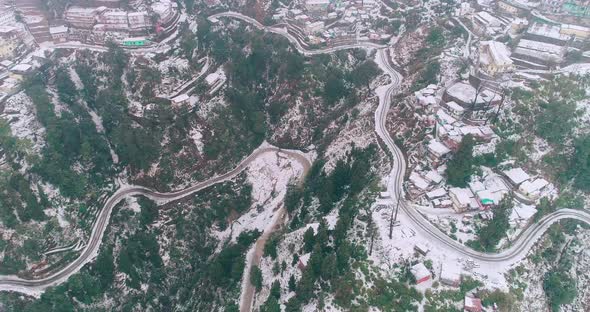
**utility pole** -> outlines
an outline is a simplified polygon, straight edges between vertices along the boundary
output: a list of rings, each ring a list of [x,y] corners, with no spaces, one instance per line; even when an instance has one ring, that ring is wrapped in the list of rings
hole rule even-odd
[[[392,239],[393,221],[394,215],[394,210],[392,205],[392,207],[390,219],[389,235],[389,239]]]
[[[392,239],[392,233],[394,225],[397,221],[397,217],[399,208],[399,206],[401,199],[400,200],[401,193],[401,189],[397,197],[397,202],[395,208],[396,209],[392,209],[390,219],[389,238]],[[394,213],[395,210],[395,215]]]

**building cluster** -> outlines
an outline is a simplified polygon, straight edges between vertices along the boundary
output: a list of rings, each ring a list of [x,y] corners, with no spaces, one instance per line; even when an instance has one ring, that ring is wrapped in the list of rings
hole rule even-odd
[[[429,269],[423,262],[419,262],[410,267],[410,271],[415,280],[417,285],[425,284],[433,280],[437,274],[440,283],[446,286],[456,288],[460,287],[464,274],[464,273],[460,267],[451,263],[443,262],[439,271],[437,271],[433,276],[434,270]],[[468,293],[464,298],[464,311],[477,312],[482,312],[483,310],[482,302],[480,298],[476,298],[472,293]],[[414,250],[418,253],[424,256],[428,255],[429,249],[425,246],[419,243],[415,245]]]
[[[33,74],[36,69],[46,66],[48,58],[46,54],[51,52],[44,50],[39,50],[29,54],[20,61],[12,60],[4,60],[0,62],[0,102],[4,101],[8,97],[17,93],[21,88],[21,82],[27,77]]]
[[[510,73],[519,68],[526,69],[545,70],[562,65],[566,62],[566,55],[571,49],[582,48],[590,38],[590,27],[568,23],[546,18],[535,11],[555,4],[559,8],[565,7],[570,2],[564,1],[545,1],[541,4],[536,2],[502,0],[496,2],[496,6],[476,12],[467,1],[462,3],[456,13],[461,18],[470,22],[473,32],[483,38],[491,38],[479,42],[477,69],[483,74],[489,77],[495,77],[506,73]],[[506,38],[506,34],[514,43],[510,47],[497,39]]]
[[[311,45],[344,43],[356,40],[367,40],[380,41],[389,39],[390,35],[380,33],[372,28],[372,23],[380,11],[381,4],[375,0],[304,0],[300,5],[290,9],[286,8],[278,8],[273,16],[274,20],[287,26],[288,31],[297,37],[302,43]]]
[[[465,135],[471,135],[476,143],[476,150],[480,150],[479,155],[491,151],[499,139],[485,119],[477,119],[473,111],[494,111],[503,101],[502,96],[496,91],[481,84],[477,88],[469,81],[458,81],[445,88],[440,88],[435,85],[430,85],[421,90],[415,92],[415,105],[425,111],[427,123],[431,128],[433,135],[427,135],[422,150],[411,163],[415,164],[411,171],[406,189],[408,196],[417,203],[435,208],[450,208],[459,213],[470,211],[486,211],[495,206],[508,194],[514,194],[516,199],[526,205],[534,204],[539,198],[551,193],[555,188],[547,181],[541,177],[532,178],[519,168],[512,169],[501,172],[487,172],[481,180],[474,179],[466,188],[448,187],[443,177],[447,169],[446,163],[453,152],[457,152]],[[533,215],[526,212],[520,213],[516,210],[513,220],[527,220]],[[491,45],[490,50],[496,49]]]
[[[557,14],[566,14],[578,17],[590,17],[590,0],[542,0],[541,10],[542,9],[547,12]]]
[[[29,47],[25,43],[24,39],[26,36],[26,32],[22,28],[14,26],[5,26],[0,26],[0,60],[12,60],[27,51]]]
[[[26,54],[35,45],[35,39],[31,34],[36,31],[33,18],[27,18],[26,20],[28,28],[22,23],[17,22],[16,15],[16,7],[11,4],[0,3],[0,61],[5,60],[14,60]],[[20,3],[21,6],[26,4]]]
[[[172,30],[175,27],[179,17],[179,12],[177,3],[169,0],[160,0],[151,4],[147,10],[132,12],[104,6],[94,7],[71,6],[65,11],[64,16],[65,25],[53,27],[51,27],[50,32],[54,41],[59,42],[71,40],[98,43],[102,43],[110,39],[123,42],[129,42],[125,45],[142,45],[146,40],[124,40],[127,38],[140,36],[150,33],[158,34]]]

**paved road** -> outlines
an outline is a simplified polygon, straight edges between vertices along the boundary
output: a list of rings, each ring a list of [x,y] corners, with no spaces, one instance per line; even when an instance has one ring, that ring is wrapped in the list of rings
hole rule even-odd
[[[223,17],[229,17],[238,19],[251,24],[256,27],[263,30],[283,36],[290,41],[299,52],[305,55],[314,55],[332,53],[340,50],[344,50],[356,48],[384,48],[387,46],[368,41],[360,41],[355,43],[320,49],[309,50],[302,46],[298,40],[285,29],[265,26],[256,20],[252,18],[239,13],[230,11],[216,14],[209,16],[208,19],[211,20]]]
[[[391,83],[379,88],[384,88],[385,92],[379,92],[379,105],[375,113],[375,131],[382,140],[393,157],[392,169],[388,179],[387,188],[392,197],[392,203],[396,203],[399,197],[401,211],[407,215],[415,227],[437,244],[460,256],[473,258],[490,265],[509,262],[513,263],[525,257],[529,250],[544,233],[550,225],[563,219],[575,219],[590,224],[590,214],[584,211],[568,209],[562,209],[546,216],[537,223],[528,228],[512,243],[511,247],[499,253],[494,254],[478,252],[453,240],[435,227],[404,199],[402,186],[406,170],[406,161],[403,154],[389,134],[386,128],[386,119],[391,103],[393,93],[399,86],[403,77],[391,66],[385,49],[380,49],[376,55],[376,62],[391,78]],[[144,195],[155,199],[176,200],[184,197],[233,177],[243,170],[257,157],[264,152],[275,151],[280,151],[292,157],[303,164],[309,164],[308,160],[300,154],[294,151],[280,150],[275,147],[262,147],[255,151],[234,169],[222,175],[214,177],[183,190],[169,193],[161,193],[139,186],[129,186],[120,189],[108,199],[100,213],[93,228],[89,242],[78,258],[62,269],[45,278],[36,280],[27,280],[13,276],[0,276],[0,290],[7,290],[33,294],[39,294],[49,287],[60,283],[64,281],[96,256],[113,208],[117,203],[127,196]],[[312,51],[304,49],[297,40],[285,31],[266,27],[251,18],[232,12],[227,12],[214,15],[210,17],[233,17],[249,22],[258,27],[285,36],[302,54],[309,55],[331,53],[338,50],[357,48],[382,48],[382,46],[367,42]]]
[[[209,57],[206,57],[206,61],[198,75],[192,79],[175,88],[167,97],[170,100],[182,94],[187,94],[191,92],[195,87],[197,81],[204,75],[208,72],[211,65],[211,61]]]
[[[553,223],[563,219],[575,219],[590,224],[590,214],[584,211],[569,209],[562,209],[546,216],[535,224],[529,227],[514,241],[510,247],[498,253],[485,253],[476,251],[452,239],[433,225],[404,199],[402,186],[406,170],[406,161],[402,152],[392,139],[385,127],[387,113],[391,104],[392,94],[402,81],[402,76],[390,64],[384,49],[377,52],[376,61],[382,69],[392,78],[392,82],[386,86],[387,90],[380,98],[380,102],[375,115],[375,129],[380,138],[384,141],[387,148],[394,158],[387,186],[388,191],[392,198],[392,204],[396,204],[399,196],[401,211],[407,215],[415,227],[437,244],[463,257],[469,257],[491,265],[501,263],[514,263],[524,258],[530,249],[535,243]]]
[[[0,276],[0,290],[14,291],[37,295],[41,293],[48,287],[56,285],[63,282],[86,264],[94,259],[98,252],[99,247],[102,242],[102,238],[109,221],[112,210],[121,200],[127,197],[137,195],[143,195],[156,200],[163,200],[168,201],[177,200],[185,197],[216,184],[226,181],[234,177],[244,170],[249,164],[262,154],[269,152],[279,152],[288,156],[294,160],[302,164],[303,168],[308,168],[310,164],[309,160],[298,151],[280,149],[276,147],[267,145],[257,149],[232,170],[204,181],[182,190],[166,193],[162,193],[140,186],[123,186],[108,199],[99,213],[86,246],[75,260],[63,268],[44,278],[32,280],[25,279],[14,276]]]
[[[468,34],[468,38],[466,42],[466,44],[464,48],[464,58],[469,58],[470,54],[470,47],[473,36],[477,38],[479,36],[474,35],[470,29],[458,18],[453,18],[453,20],[457,22],[461,27],[463,27]]]

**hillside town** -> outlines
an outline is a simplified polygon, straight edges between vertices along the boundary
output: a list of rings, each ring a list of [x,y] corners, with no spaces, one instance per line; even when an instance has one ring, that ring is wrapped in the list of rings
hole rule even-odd
[[[183,311],[486,311],[584,311],[590,299],[590,233],[590,27],[590,0],[0,0],[0,171],[0,311],[67,311],[71,310],[164,311],[174,306]]]

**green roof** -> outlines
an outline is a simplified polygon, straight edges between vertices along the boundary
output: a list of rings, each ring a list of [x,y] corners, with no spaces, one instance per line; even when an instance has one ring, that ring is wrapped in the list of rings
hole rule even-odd
[[[484,198],[482,200],[481,198],[481,203],[485,205],[489,205],[494,204],[494,201],[492,199]]]

